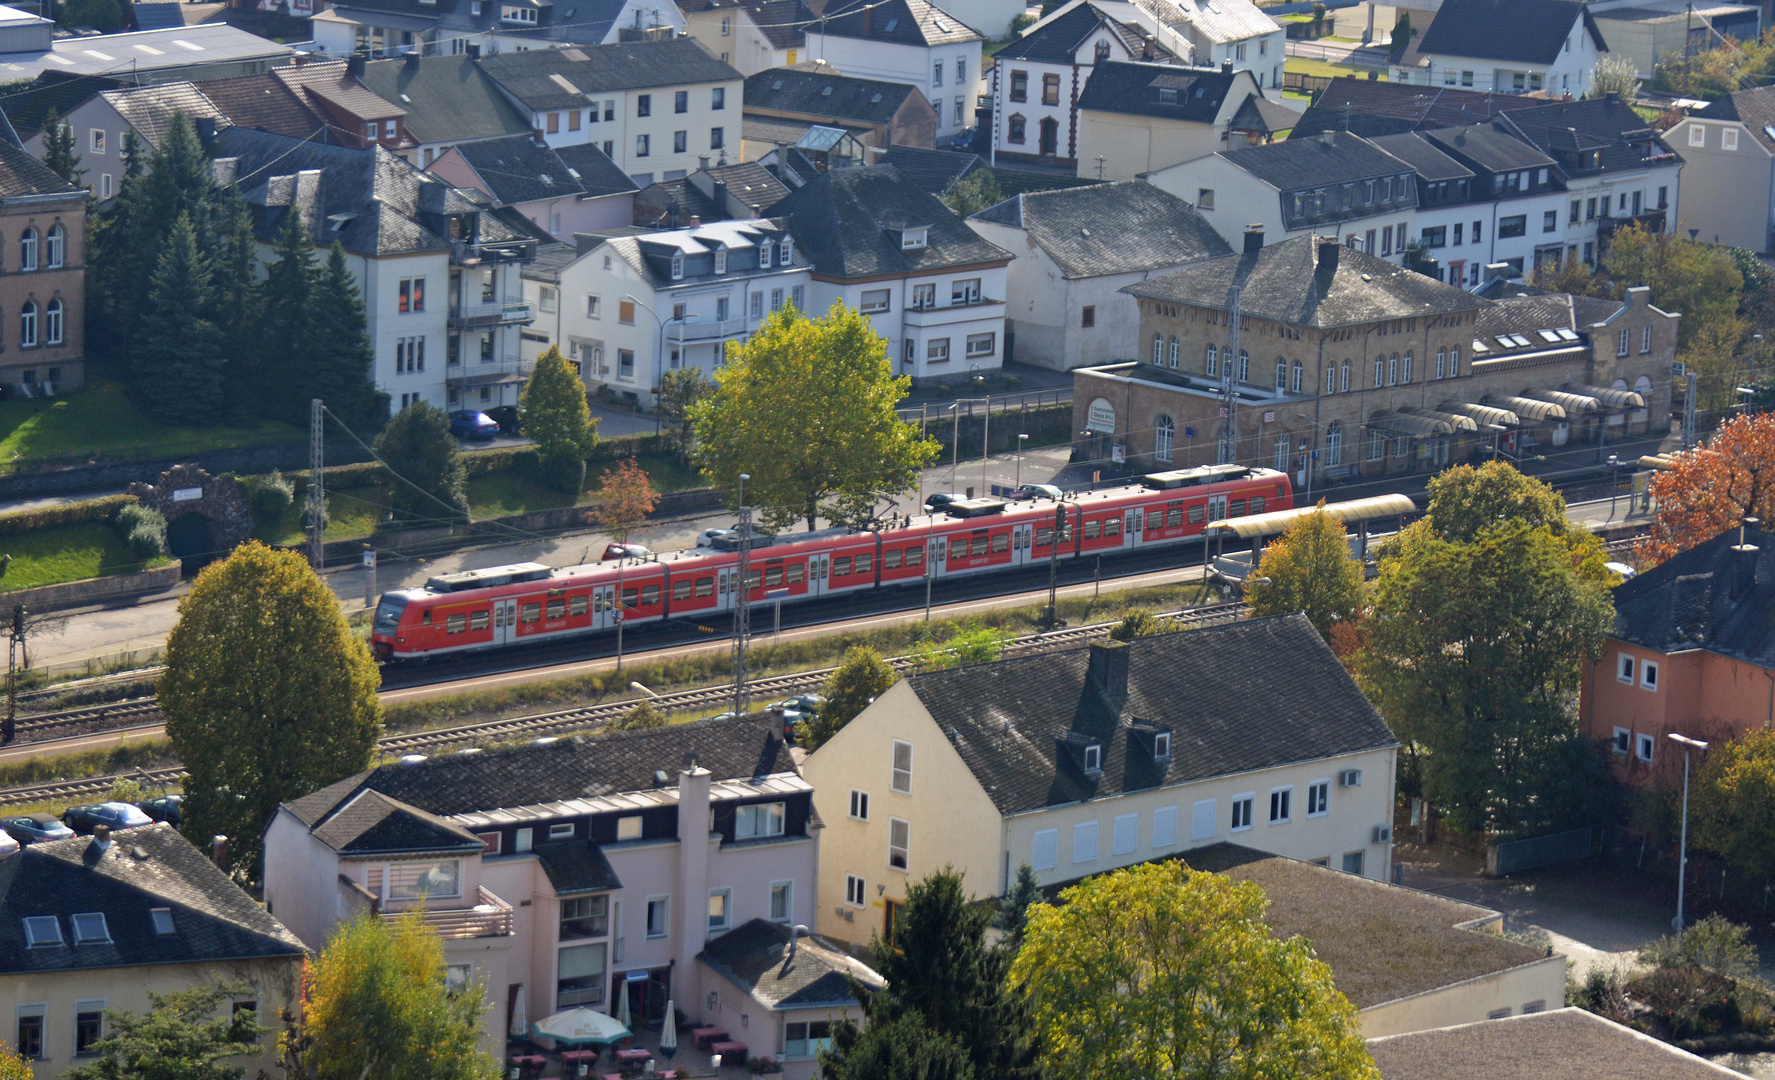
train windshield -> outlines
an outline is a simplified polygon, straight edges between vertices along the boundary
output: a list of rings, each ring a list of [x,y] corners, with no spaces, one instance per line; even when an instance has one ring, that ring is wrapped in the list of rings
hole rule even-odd
[[[398,626],[403,612],[408,603],[406,598],[391,594],[385,594],[381,599],[375,613],[373,632],[391,634],[395,632]]]

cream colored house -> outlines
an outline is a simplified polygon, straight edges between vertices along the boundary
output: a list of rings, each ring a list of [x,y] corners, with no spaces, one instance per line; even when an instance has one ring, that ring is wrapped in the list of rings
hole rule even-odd
[[[1703,242],[1745,247],[1763,253],[1775,247],[1775,138],[1770,131],[1775,122],[1775,87],[1755,87],[1730,94],[1683,118],[1665,136],[1666,142],[1683,156],[1682,195],[1678,207],[1677,235],[1691,235]]]
[[[242,986],[229,1007],[255,1010],[266,1027],[276,1029],[280,1010],[296,1003],[306,953],[300,941],[169,825],[156,824],[105,838],[84,836],[33,844],[0,863],[0,1016],[12,1018],[0,1039],[29,1059],[37,1078],[54,1077],[94,1060],[92,1046],[108,1032],[107,1012],[147,1013],[150,993],[170,993],[211,982]],[[235,1061],[250,1075],[274,1067],[275,1033],[263,1036],[261,1053]]]
[[[1076,174],[1086,179],[1123,180],[1262,141],[1293,122],[1288,110],[1265,100],[1252,72],[1235,70],[1230,62],[1218,68],[1188,68],[1159,63],[1104,61],[1097,63],[1077,100]],[[1042,135],[1032,127],[1024,137],[1033,146]],[[1015,114],[1016,104],[1007,104],[1007,119]]]
[[[895,685],[802,763],[823,823],[817,931],[833,939],[865,944],[877,930],[890,935],[908,884],[948,865],[962,872],[973,896],[1000,896],[1024,862],[1048,885],[1225,841],[1382,880],[1390,873],[1394,765],[1398,742],[1304,616],[1295,615],[1105,644],[914,676]]]

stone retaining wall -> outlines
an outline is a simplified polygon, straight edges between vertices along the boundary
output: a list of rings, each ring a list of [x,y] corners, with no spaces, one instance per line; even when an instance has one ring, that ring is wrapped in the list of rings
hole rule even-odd
[[[33,612],[53,611],[101,601],[144,595],[168,590],[179,584],[182,574],[182,564],[176,560],[165,566],[136,573],[120,574],[0,593],[0,604],[7,608],[20,603]]]

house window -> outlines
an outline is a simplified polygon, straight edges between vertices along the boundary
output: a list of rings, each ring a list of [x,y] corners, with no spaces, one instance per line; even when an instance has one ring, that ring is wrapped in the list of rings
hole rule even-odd
[[[1328,811],[1330,779],[1321,779],[1309,783],[1307,787],[1307,816],[1311,818],[1325,815]]]
[[[1655,662],[1647,660],[1641,663],[1640,686],[1650,691],[1656,691],[1658,685],[1659,665]]]
[[[940,59],[933,62],[933,70],[932,83],[933,87],[940,87],[944,85],[943,76],[943,63]]]
[[[1292,376],[1290,386],[1293,393],[1300,393],[1303,387],[1304,369],[1301,362],[1295,361],[1292,368]]]
[[[641,134],[636,136],[636,157],[646,157],[650,155],[650,136],[646,134]]]
[[[643,835],[643,819],[639,814],[618,818],[615,838],[619,841],[625,841],[641,839]]]
[[[1286,823],[1292,821],[1292,785],[1273,789],[1270,794],[1269,824]]]
[[[51,227],[47,235],[46,263],[49,268],[61,268],[64,262],[65,240],[65,230],[59,224]]]
[[[635,358],[633,350],[625,349],[618,349],[618,379],[633,380],[635,371]]]
[[[1290,437],[1285,435],[1275,437],[1273,441],[1273,468],[1279,472],[1286,472],[1291,455],[1291,444]]]
[[[1091,744],[1084,747],[1083,752],[1083,770],[1088,774],[1096,773],[1101,771],[1101,755],[1102,749],[1100,744]]]
[[[21,310],[20,321],[20,345],[24,347],[34,347],[37,343],[37,308],[35,302],[28,300]]]
[[[866,290],[860,294],[859,311],[865,314],[885,313],[890,310],[890,301],[891,291],[887,289]]]
[[[1076,864],[1094,861],[1097,857],[1098,835],[1098,823],[1093,821],[1075,823],[1074,828],[1072,862]]]
[[[714,889],[709,893],[707,909],[707,929],[711,931],[724,931],[729,928],[731,916],[731,890],[727,888]]]
[[[852,818],[861,821],[869,821],[869,796],[867,792],[851,788],[850,795],[850,806],[849,813]]]
[[[909,865],[909,837],[910,823],[904,819],[889,818],[889,841],[888,864],[891,869],[906,871]]]
[[[957,279],[952,284],[951,306],[957,306],[979,302],[981,294],[981,279]]]
[[[1636,667],[1635,658],[1627,654],[1618,654],[1618,662],[1617,677],[1618,681],[1631,685],[1635,681]]]
[[[1374,370],[1372,387],[1378,388],[1384,385],[1385,373],[1385,361],[1384,357],[1377,357],[1374,364]]]
[[[911,794],[913,759],[913,745],[909,742],[896,739],[892,741],[891,762],[891,776],[890,791],[901,794]]]
[[[175,931],[173,916],[170,908],[150,908],[151,923],[156,936],[171,936]]]
[[[1629,756],[1632,739],[1631,733],[1628,729],[1620,727],[1614,727],[1612,731],[1611,748],[1612,752],[1619,756],[1624,757]]]
[[[966,339],[966,356],[970,359],[992,356],[996,350],[996,333],[991,333],[969,335]]]
[[[1401,362],[1401,384],[1409,384],[1412,379],[1413,358],[1411,353],[1408,352],[1403,355]]]
[[[636,305],[634,301],[625,299],[619,302],[619,323],[626,325],[634,325]]]
[[[637,96],[637,110],[636,115],[639,117],[647,117],[651,115],[651,94],[641,94]]]
[[[1367,461],[1378,461],[1384,458],[1386,438],[1379,430],[1370,430],[1367,457]]]
[[[687,131],[675,131],[673,137],[673,151],[680,154],[687,152]]]
[[[1035,831],[1032,835],[1031,863],[1035,870],[1051,870],[1057,867],[1058,829],[1044,829]]]
[[[1342,861],[1342,868],[1344,872],[1360,876],[1364,871],[1364,852],[1356,851],[1344,854]]]
[[[601,307],[600,301],[600,297],[593,295],[588,295],[586,299],[586,311],[588,319],[601,319],[600,309]]]
[[[561,899],[559,917],[559,939],[564,940],[605,937],[608,932],[608,917],[609,897],[605,895],[584,897],[566,897]]]
[[[1045,74],[1043,78],[1042,103],[1048,106],[1055,106],[1059,105],[1060,89],[1060,76],[1056,74]]]
[[[1252,825],[1255,793],[1245,793],[1233,797],[1231,804],[1231,831],[1239,831],[1250,829]]]
[[[1688,132],[1688,145],[1692,147],[1704,147],[1706,143],[1706,129],[1700,122],[1692,122]]]
[[[646,937],[650,939],[664,938],[668,934],[669,896],[657,896],[646,899]]]
[[[38,269],[38,234],[34,228],[27,228],[21,237],[21,269],[29,271]]]
[[[1450,348],[1449,361],[1449,374],[1451,378],[1459,375],[1460,359],[1460,350],[1458,346],[1453,346]],[[1475,271],[1478,269],[1476,264]]]
[[[1616,353],[1617,357],[1624,357],[1628,355],[1630,347],[1630,329],[1624,328],[1618,332]]]
[[[1444,347],[1443,349],[1438,349],[1437,355],[1436,378],[1441,379],[1445,377],[1446,373],[1447,352]]]
[[[1549,233],[1554,232],[1557,227],[1557,212],[1550,210],[1543,213],[1543,233]]]
[[[606,943],[600,942],[565,947],[558,950],[557,967],[557,1008],[565,1008],[602,1002],[605,977]]]
[[[21,1004],[17,1008],[15,1049],[20,1056],[28,1060],[37,1060],[44,1057],[43,1035],[44,1031],[44,1021],[48,1006],[44,1004]]]
[[[865,878],[847,874],[845,890],[846,904],[853,907],[861,907],[865,906],[866,888]]]
[[[1651,352],[1652,348],[1652,326],[1648,324],[1641,328],[1641,340],[1639,352],[1643,355]]]
[[[1245,350],[1240,350],[1238,361],[1238,381],[1242,383],[1249,383],[1249,370],[1250,364],[1249,355]]]
[[[784,831],[785,805],[782,801],[766,803],[742,805],[736,809],[735,835],[738,840],[767,837],[782,836]]]
[[[684,276],[684,258],[682,253],[674,253],[671,258],[671,276],[672,280],[681,280]]]
[[[1653,761],[1655,748],[1655,738],[1649,734],[1639,734],[1637,740],[1637,756],[1640,761],[1648,764]]]
[[[785,922],[790,920],[792,912],[792,883],[788,881],[773,882],[770,888],[769,915],[770,921]]]
[[[424,311],[425,277],[400,279],[399,292],[399,313],[416,313]]]
[[[46,343],[52,345],[63,344],[63,307],[61,299],[54,299],[49,302],[46,308]]]
[[[830,1049],[833,1043],[831,1021],[788,1022],[785,1026],[784,1056],[790,1058],[807,1058],[817,1056],[821,1051]]]
[[[1133,853],[1137,846],[1138,822],[1139,814],[1125,814],[1114,817],[1112,832],[1112,854],[1120,855]]]
[[[1010,100],[1014,102],[1027,102],[1027,95],[1028,73],[1024,71],[1013,71],[1011,75],[1010,92]]]
[[[95,1044],[104,1037],[105,1000],[88,1000],[74,1002],[75,1020],[75,1038],[74,1049],[76,1057],[91,1056],[95,1051]]]
[[[1327,427],[1326,442],[1326,462],[1328,467],[1337,467],[1341,465],[1343,435],[1340,421],[1334,421]]]
[[[1154,456],[1158,461],[1168,462],[1173,461],[1175,432],[1175,422],[1169,415],[1162,415],[1155,421],[1154,432]]]
[[[1013,144],[1023,144],[1026,139],[1026,118],[1020,114],[1012,114],[1008,120],[1008,126],[1007,141]]]
[[[1519,214],[1499,219],[1497,235],[1500,239],[1505,238],[1520,237],[1526,235],[1526,215]]]

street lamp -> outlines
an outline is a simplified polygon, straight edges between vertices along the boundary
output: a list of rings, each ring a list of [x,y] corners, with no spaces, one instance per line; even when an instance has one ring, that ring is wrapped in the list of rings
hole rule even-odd
[[[959,410],[960,400],[950,403],[947,409],[954,414],[954,423],[952,431],[952,470],[949,482],[949,489],[952,494],[955,488],[959,457],[959,420],[961,415]]]
[[[661,695],[640,683],[636,681],[632,681],[628,684],[630,689],[641,693],[652,699],[660,699]]]
[[[665,325],[669,322],[683,323],[695,321],[700,317],[694,314],[674,315],[670,320],[664,320],[647,304],[631,294],[625,294],[622,299],[630,302],[646,311],[658,323],[658,335],[656,343],[653,389],[656,399],[656,436],[661,434],[662,419],[659,414],[659,400],[663,394],[663,372],[660,367],[664,351],[663,340]]]
[[[1679,857],[1679,872],[1677,912],[1672,921],[1673,927],[1680,932],[1684,925],[1684,889],[1686,881],[1686,847],[1690,762],[1690,750],[1703,753],[1709,749],[1709,743],[1674,733],[1667,733],[1668,738],[1684,746],[1684,776]]]
[[[1027,433],[1019,433],[1017,437],[1016,475],[1016,488],[1021,489],[1021,456],[1025,444],[1029,436]]]

